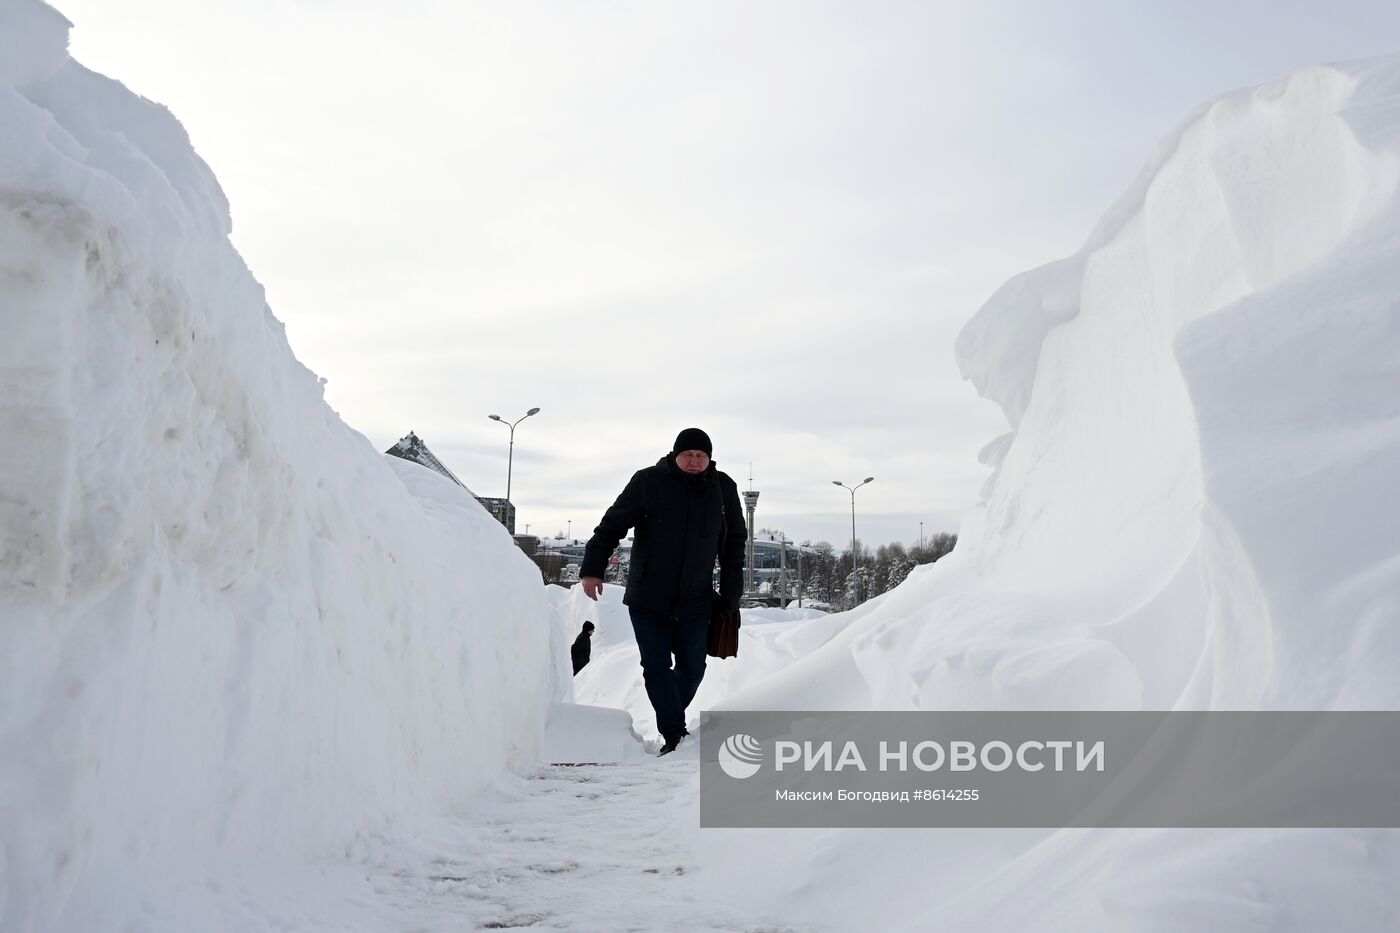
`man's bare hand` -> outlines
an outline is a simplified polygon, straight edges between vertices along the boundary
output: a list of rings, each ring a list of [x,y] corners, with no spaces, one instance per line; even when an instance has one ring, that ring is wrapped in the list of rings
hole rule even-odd
[[[596,601],[603,589],[604,583],[602,578],[585,576],[580,578],[580,582],[587,597]]]

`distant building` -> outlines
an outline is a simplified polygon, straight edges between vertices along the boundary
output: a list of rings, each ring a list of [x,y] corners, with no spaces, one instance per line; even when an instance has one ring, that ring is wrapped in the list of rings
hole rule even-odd
[[[753,536],[753,570],[756,592],[776,594],[782,590],[782,584],[786,582],[789,596],[794,595],[802,563],[817,556],[817,548],[799,545],[789,540],[784,540],[767,531],[756,531]]]
[[[514,505],[506,499],[476,496],[476,498],[490,514],[514,535],[516,520],[516,511]]]
[[[384,453],[420,464],[446,477],[472,494],[492,516],[514,535],[515,521],[515,507],[506,499],[482,497],[475,494],[440,460],[414,432],[409,433],[384,452]]]
[[[580,569],[585,555],[586,539],[549,537],[538,539],[536,560],[545,572],[547,581],[569,585],[578,582]],[[625,538],[609,558],[607,579],[611,582],[623,582],[629,565],[632,539]],[[557,562],[557,577],[550,577],[550,569],[555,565],[543,563],[549,559]]]
[[[411,431],[392,446],[384,453],[417,463],[435,471],[448,478],[466,490],[466,484],[456,477],[413,431]]]

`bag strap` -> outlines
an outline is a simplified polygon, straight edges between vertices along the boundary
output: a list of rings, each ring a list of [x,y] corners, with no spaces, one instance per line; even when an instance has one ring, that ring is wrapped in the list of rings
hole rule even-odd
[[[727,538],[727,510],[725,506],[725,497],[722,487],[717,482],[717,486],[721,501],[721,516],[722,526],[719,553],[716,558],[720,565],[720,574],[722,582],[724,572],[723,563],[723,555]]]
[[[721,517],[722,523],[721,546],[721,554],[727,537],[727,510],[725,506],[723,489],[719,489],[719,493],[721,498]]]

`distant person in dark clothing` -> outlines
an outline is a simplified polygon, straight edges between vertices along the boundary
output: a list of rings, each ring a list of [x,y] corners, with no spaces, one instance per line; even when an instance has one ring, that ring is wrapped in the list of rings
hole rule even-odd
[[[645,687],[664,741],[659,754],[671,753],[686,734],[685,713],[705,673],[708,627],[713,599],[712,577],[717,556],[720,564],[720,596],[736,609],[740,601],[747,531],[735,482],[714,466],[710,437],[697,427],[681,431],[670,451],[653,466],[637,471],[604,516],[586,546],[579,579],[587,597],[596,600],[603,587],[603,575],[610,556],[629,529],[635,529],[624,599],[629,611],[640,653]]]
[[[594,623],[590,621],[585,621],[579,634],[573,643],[571,649],[573,672],[575,676],[589,663],[591,650],[591,636],[595,629]]]

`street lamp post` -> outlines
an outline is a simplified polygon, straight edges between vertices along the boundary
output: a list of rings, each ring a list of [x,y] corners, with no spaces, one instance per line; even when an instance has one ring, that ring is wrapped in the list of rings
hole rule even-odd
[[[868,477],[854,487],[848,486],[840,481],[831,481],[836,485],[848,490],[850,494],[851,506],[852,536],[851,540],[852,572],[853,585],[855,589],[854,602],[858,606],[860,593],[859,578],[857,574],[858,566],[858,556],[856,550],[855,491],[873,481],[874,477]]]
[[[798,576],[797,587],[797,604],[799,609],[803,608],[803,598],[805,587],[805,578],[803,568],[803,546],[799,545],[797,553],[797,572]]]
[[[526,414],[514,422],[507,422],[496,414],[488,415],[490,419],[508,426],[510,430],[510,444],[508,454],[508,480],[506,501],[511,502],[511,484],[513,465],[513,448],[515,427],[525,419],[538,413],[541,409],[537,406],[528,410]]]
[[[786,551],[787,541],[785,533],[780,533],[780,565],[779,608],[787,609],[788,587],[788,577],[786,559]]]

